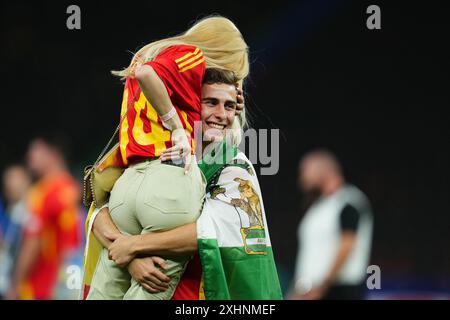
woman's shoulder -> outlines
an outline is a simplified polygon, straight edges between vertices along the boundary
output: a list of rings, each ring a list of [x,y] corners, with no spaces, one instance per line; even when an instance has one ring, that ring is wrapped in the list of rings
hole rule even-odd
[[[160,53],[156,58],[155,61],[168,66],[181,75],[187,75],[187,79],[192,80],[191,84],[196,86],[194,90],[198,91],[201,87],[204,73],[206,66],[205,58],[200,50],[196,46],[182,44],[178,44],[167,48]],[[189,70],[190,72],[184,73]]]
[[[182,59],[185,55],[189,55],[190,56],[195,54],[200,53],[200,49],[197,47],[192,45],[182,44],[177,44],[168,47],[162,51],[160,52],[159,57],[168,56],[179,56],[179,59]]]

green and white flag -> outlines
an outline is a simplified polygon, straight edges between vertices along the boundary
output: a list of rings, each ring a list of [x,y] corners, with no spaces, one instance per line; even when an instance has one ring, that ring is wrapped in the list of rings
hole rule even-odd
[[[205,299],[209,300],[226,299],[253,299],[257,300],[274,299],[282,299],[282,294],[274,260],[260,187],[253,166],[243,153],[234,148],[228,148],[223,144],[224,154],[219,156],[210,153],[203,158],[199,165],[208,180],[207,195],[202,213],[197,222],[198,246],[203,272],[203,284]],[[221,161],[213,161],[225,157],[225,164]]]

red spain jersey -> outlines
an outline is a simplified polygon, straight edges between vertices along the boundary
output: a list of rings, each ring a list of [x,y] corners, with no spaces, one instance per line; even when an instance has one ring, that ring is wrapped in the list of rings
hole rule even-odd
[[[194,136],[194,122],[201,120],[201,89],[206,65],[204,56],[198,48],[188,45],[177,45],[168,48],[163,51],[152,61],[145,63],[153,68],[163,82],[185,129],[191,134],[192,147],[193,151],[195,147]],[[120,133],[120,150],[123,162],[126,166],[130,160],[158,157],[162,151],[172,146],[171,139],[171,132],[163,127],[161,120],[156,111],[146,98],[140,88],[136,79],[128,78],[125,84],[121,110],[122,117],[130,104],[130,109],[121,126]]]
[[[61,264],[68,253],[79,245],[81,234],[78,212],[80,193],[77,182],[67,173],[62,173],[41,179],[30,191],[29,199],[30,219],[27,223],[24,230],[24,238],[39,238],[41,242],[40,251],[30,273],[24,283],[20,284],[19,294],[21,299],[51,299],[53,294]]]
[[[185,271],[182,276],[178,284],[172,297],[172,300],[205,300],[202,277],[202,267],[200,258],[197,252],[193,258],[188,264]]]

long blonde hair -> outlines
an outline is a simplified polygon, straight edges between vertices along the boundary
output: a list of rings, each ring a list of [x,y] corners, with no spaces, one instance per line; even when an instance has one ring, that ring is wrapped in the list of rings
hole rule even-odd
[[[153,42],[142,47],[134,56],[129,66],[123,70],[119,71],[112,71],[113,74],[122,77],[126,77],[132,75],[135,69],[143,64],[156,58],[158,54],[168,47],[182,44],[196,46],[202,51],[206,62],[206,68],[215,68],[233,71],[241,83],[249,73],[248,47],[240,32],[231,20],[220,16],[211,16],[200,20],[184,33],[177,36]]]
[[[248,126],[248,122],[247,121],[245,112],[245,108],[244,108],[239,115],[235,116],[235,118],[231,129],[232,131],[232,145],[236,147],[239,147],[242,141],[243,135],[243,133]]]

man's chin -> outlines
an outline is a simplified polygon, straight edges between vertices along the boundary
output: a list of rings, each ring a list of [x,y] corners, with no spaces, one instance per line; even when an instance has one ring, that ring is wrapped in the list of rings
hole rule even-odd
[[[204,131],[203,137],[204,141],[211,142],[215,142],[222,141],[224,136],[224,130],[214,129],[216,128],[210,128],[212,129],[208,129],[205,133]]]

